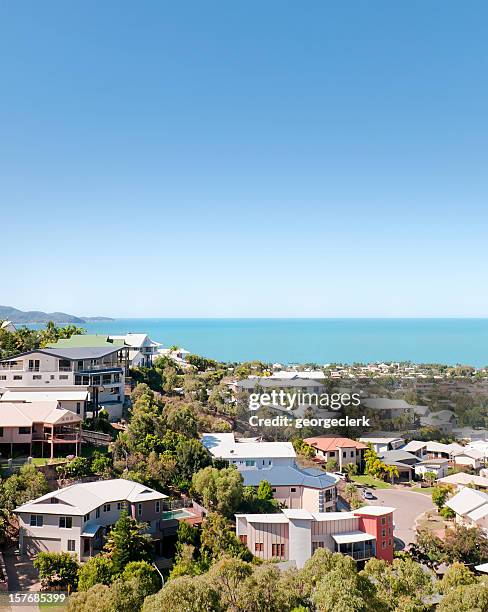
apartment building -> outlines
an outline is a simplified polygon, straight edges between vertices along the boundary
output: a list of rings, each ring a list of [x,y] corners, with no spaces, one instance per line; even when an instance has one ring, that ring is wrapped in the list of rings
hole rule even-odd
[[[349,555],[358,562],[363,562],[373,557],[392,562],[394,550],[394,529],[393,516],[394,508],[379,506],[366,506],[350,512],[312,513],[305,510],[289,509],[277,514],[236,514],[236,534],[255,556],[266,561],[293,561],[298,568],[302,567],[318,548],[323,548]]]
[[[305,468],[298,466],[293,445],[289,442],[264,442],[254,438],[237,440],[232,433],[207,433],[202,435],[202,443],[214,457],[226,460],[237,468],[242,475],[245,486],[258,487],[260,482],[264,480],[268,481],[272,487],[274,499],[291,509],[305,509],[311,512],[331,512],[336,510],[338,477],[316,468]]]
[[[360,468],[364,459],[364,452],[367,448],[366,444],[348,438],[320,436],[318,437],[305,438],[303,441],[315,449],[317,458],[325,463],[330,460],[335,460],[337,463],[337,469],[342,470],[348,463],[356,464]]]
[[[47,494],[14,509],[19,521],[19,546],[21,553],[32,556],[41,551],[76,553],[80,559],[84,560],[98,553],[103,546],[105,536],[118,519],[122,511],[126,511],[133,517],[142,522],[147,523],[147,531],[156,542],[160,540],[162,529],[163,501],[167,496],[141,484],[123,479],[115,479],[86,483],[76,484]]]
[[[32,456],[34,449],[39,456],[53,457],[56,451],[62,450],[64,454],[79,454],[81,443],[81,433],[82,417],[71,411],[61,408],[57,401],[34,401],[32,402],[0,402],[0,454],[4,457],[12,457],[14,453]]]
[[[53,392],[66,391],[85,391],[89,394],[86,406],[88,410],[106,408],[111,419],[115,420],[121,416],[124,399],[124,385],[127,368],[127,347],[111,344],[104,347],[78,347],[37,349],[0,361],[0,386],[9,391],[33,391],[48,390]]]

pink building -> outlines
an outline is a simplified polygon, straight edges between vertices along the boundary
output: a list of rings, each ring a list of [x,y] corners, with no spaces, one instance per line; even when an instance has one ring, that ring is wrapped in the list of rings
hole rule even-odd
[[[276,514],[236,514],[236,534],[255,556],[264,560],[294,561],[298,568],[302,567],[318,548],[326,548],[332,551],[346,554],[358,561],[366,561],[373,556],[391,562],[393,559],[394,545],[394,532],[393,516],[394,508],[378,506],[366,506],[357,510],[349,512],[335,512],[311,513],[305,510],[285,510]]]
[[[0,402],[0,453],[4,456],[13,456],[14,451],[31,455],[36,448],[41,456],[54,457],[55,450],[61,447],[66,450],[66,454],[72,453],[76,455],[80,452],[82,417],[69,410],[61,409],[58,402],[48,401],[39,401],[35,402]]]

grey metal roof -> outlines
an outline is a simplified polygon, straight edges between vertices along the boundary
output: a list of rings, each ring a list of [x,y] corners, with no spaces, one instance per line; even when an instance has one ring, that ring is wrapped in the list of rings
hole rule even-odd
[[[386,451],[380,454],[381,459],[386,463],[397,462],[401,462],[412,461],[412,463],[417,463],[421,460],[418,457],[411,453],[401,450],[392,450],[390,451]]]
[[[317,468],[299,468],[291,466],[275,466],[267,469],[252,469],[240,471],[244,481],[244,486],[258,486],[262,480],[266,480],[273,486],[308,486],[306,487],[321,489],[335,485],[338,480],[335,476],[328,474]]]
[[[112,347],[108,348],[102,347],[96,347],[92,348],[86,347],[75,347],[71,348],[55,348],[43,349],[42,352],[63,358],[66,358],[71,360],[84,359],[97,359],[114,353],[119,351],[121,347]]]

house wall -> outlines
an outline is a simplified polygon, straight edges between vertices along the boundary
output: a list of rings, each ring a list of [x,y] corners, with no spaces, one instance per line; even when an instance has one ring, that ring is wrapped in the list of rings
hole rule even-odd
[[[359,529],[375,537],[376,539],[376,557],[392,563],[394,552],[394,542],[393,513],[382,516],[371,516],[359,515]]]
[[[0,430],[0,444],[7,443],[15,443],[30,444],[32,435],[32,433],[22,434],[19,433],[19,427],[3,427],[3,436]]]
[[[289,549],[287,558],[295,561],[298,568],[302,568],[305,563],[312,555],[311,524],[313,521],[309,519],[290,519],[289,524]]]
[[[273,560],[271,559],[285,560],[289,559],[289,523],[248,523],[247,534],[247,545],[250,551],[257,557],[264,560]],[[272,544],[284,544],[284,557],[273,557],[272,552]],[[256,550],[255,543],[263,543],[263,551]]]
[[[273,495],[274,499],[281,503],[285,504],[286,507],[292,509],[298,509],[303,507],[302,503],[304,488],[301,486],[277,486],[273,488]],[[318,496],[317,498],[317,509],[318,507]]]

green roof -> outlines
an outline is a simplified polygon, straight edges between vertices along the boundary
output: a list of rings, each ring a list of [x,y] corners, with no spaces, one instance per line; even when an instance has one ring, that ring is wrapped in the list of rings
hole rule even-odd
[[[47,345],[47,348],[78,348],[87,347],[91,348],[106,347],[121,347],[125,346],[124,340],[109,340],[108,335],[102,334],[85,334],[81,335],[74,335],[67,339],[60,339],[55,343],[51,343]]]

